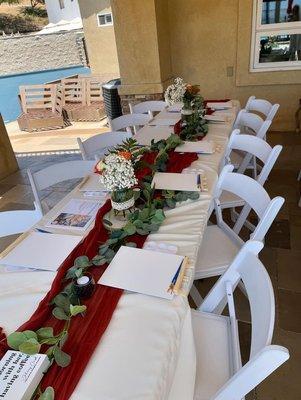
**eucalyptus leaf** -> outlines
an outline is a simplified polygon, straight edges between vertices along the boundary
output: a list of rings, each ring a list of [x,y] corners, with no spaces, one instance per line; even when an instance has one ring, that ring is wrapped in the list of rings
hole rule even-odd
[[[50,387],[47,387],[45,391],[39,396],[38,400],[54,400],[55,396],[55,393],[53,388],[49,386]]]
[[[61,293],[56,296],[55,296],[53,300],[55,305],[60,308],[61,308],[66,312],[70,311],[69,310],[70,303],[69,298],[65,295]]]
[[[98,266],[104,265],[106,262],[106,258],[104,256],[100,255],[97,255],[93,257],[92,260],[93,265]]]
[[[90,261],[88,257],[84,255],[84,256],[77,257],[74,262],[74,266],[82,268],[85,268],[91,266],[91,265]]]
[[[69,332],[65,331],[62,336],[59,343],[60,343],[60,347],[62,348],[66,342],[68,338],[68,333]]]
[[[58,346],[54,347],[53,353],[55,361],[60,367],[66,367],[70,364],[71,360],[71,356],[63,351],[58,347],[56,347]]]
[[[136,233],[136,229],[135,225],[131,224],[133,223],[128,223],[124,228],[125,232],[130,236]]]
[[[75,316],[86,311],[87,307],[84,305],[79,305],[73,306],[75,305],[70,305],[70,312],[71,316]]]
[[[54,317],[60,320],[68,320],[69,318],[69,317],[62,308],[56,307],[52,310],[52,315],[53,313]]]
[[[7,336],[7,342],[9,347],[15,350],[19,350],[19,346],[27,340],[26,334],[25,336],[23,332],[14,332]]]
[[[44,339],[53,338],[54,334],[53,329],[52,327],[43,327],[36,331],[39,339]]]
[[[127,242],[125,245],[129,247],[131,247],[136,248],[137,246],[138,245],[134,242]]]
[[[29,355],[33,355],[39,353],[41,346],[37,340],[33,338],[31,338],[22,343],[19,347],[19,351]]]
[[[23,333],[26,337],[28,339],[32,339],[32,338],[36,340],[38,339],[38,337],[36,333],[36,332],[30,330],[26,330],[24,331],[23,332]]]
[[[83,268],[79,268],[75,271],[75,275],[78,279],[79,278],[83,275],[83,270],[84,272]]]

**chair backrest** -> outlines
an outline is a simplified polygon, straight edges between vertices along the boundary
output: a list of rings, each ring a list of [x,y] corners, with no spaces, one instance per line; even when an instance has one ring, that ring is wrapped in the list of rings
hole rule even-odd
[[[134,130],[134,133],[136,133],[138,128],[147,124],[151,118],[151,116],[147,114],[126,114],[111,120],[110,118],[109,121],[110,127],[112,131],[117,131],[126,129],[129,132],[131,132],[131,126]]]
[[[25,113],[32,109],[51,109],[52,112],[55,112],[56,99],[56,95],[57,85],[55,84],[42,84],[38,85],[32,85],[20,86],[19,91],[20,89],[20,95],[22,111]]]
[[[63,105],[65,105],[69,103],[78,103],[82,105],[86,105],[86,87],[85,80],[82,78],[65,78],[61,80],[62,91],[63,95]]]
[[[84,177],[93,171],[93,168],[95,164],[95,161],[89,161],[78,160],[74,161],[69,161],[52,165],[44,169],[34,173],[29,169],[27,171],[30,182],[37,206],[42,212],[42,206],[39,194],[39,191],[47,188],[57,183],[62,182],[66,180],[80,178]]]
[[[273,288],[269,275],[257,256],[263,245],[256,241],[248,241],[239,252],[227,270],[219,279],[204,300],[199,309],[200,311],[210,313],[222,313],[220,305],[224,306],[227,299],[230,321],[230,341],[233,352],[233,375],[218,391],[211,399],[218,400],[226,400],[241,399],[264,379],[289,358],[288,350],[283,347],[271,345],[275,318],[275,304]],[[243,366],[241,365],[238,330],[235,312],[233,293],[240,280],[244,284],[249,300],[251,316],[251,345],[249,361]]]
[[[39,208],[37,208],[35,203],[35,210],[24,210],[8,211],[0,212],[0,237],[8,236],[16,234],[22,233],[28,230],[34,225],[42,218],[42,214]]]
[[[245,215],[244,208],[247,207],[250,212],[250,208],[255,212],[258,218],[258,222],[254,231],[250,236],[253,240],[263,241],[264,237],[278,213],[284,202],[283,197],[276,197],[271,200],[268,194],[262,186],[255,180],[245,175],[238,173],[233,173],[233,165],[226,165],[223,169],[218,180],[213,196],[217,220],[217,224],[235,241],[240,245],[244,243],[240,237],[238,236],[249,214]],[[224,221],[219,200],[223,190],[227,191],[235,195],[244,200],[246,204],[243,208],[232,230]]]
[[[252,133],[256,136],[260,138],[265,138],[268,130],[271,124],[271,121],[269,120],[264,121],[261,117],[255,114],[248,112],[245,110],[241,110],[238,114],[237,118],[235,122],[234,127],[235,129],[239,129],[243,133]]]
[[[277,145],[273,148],[265,141],[258,137],[252,135],[240,134],[239,129],[235,129],[232,133],[229,140],[227,148],[225,152],[225,159],[230,161],[230,155],[233,150],[239,150],[245,152],[246,154],[236,172],[244,174],[251,160],[252,156],[254,156],[260,160],[263,164],[260,174],[257,176],[256,180],[263,186],[278,157],[282,149],[282,145]]]
[[[115,145],[122,143],[126,139],[131,138],[132,134],[128,132],[103,132],[105,133],[98,134],[87,139],[88,140],[82,141],[79,137],[77,139],[82,156],[83,160],[94,159],[95,155],[100,152],[105,151],[112,147],[117,146]]]
[[[280,105],[276,103],[274,105],[268,101],[263,99],[256,99],[256,97],[255,96],[251,96],[248,100],[245,108],[247,112],[248,111],[251,112],[253,111],[258,112],[264,115],[266,119],[272,121],[276,114],[280,106]]]
[[[164,101],[147,101],[136,104],[129,103],[130,111],[132,114],[143,113],[148,113],[152,118],[153,116],[153,112],[161,111],[165,109],[167,107],[167,103]]]

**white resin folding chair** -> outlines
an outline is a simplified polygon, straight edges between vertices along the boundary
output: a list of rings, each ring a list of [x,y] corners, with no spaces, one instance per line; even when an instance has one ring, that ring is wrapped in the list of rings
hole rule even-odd
[[[98,158],[102,158],[102,157],[110,148],[115,146],[121,143],[126,139],[127,139],[133,136],[130,132],[103,132],[105,133],[98,134],[89,138],[84,141],[81,140],[81,138],[76,138],[82,155],[83,160],[94,159],[96,155]]]
[[[39,192],[51,186],[64,181],[73,179],[82,178],[92,172],[96,161],[89,161],[77,160],[75,161],[69,161],[52,165],[46,168],[34,173],[29,169],[27,171],[30,182],[34,196],[37,206],[43,214],[43,209]],[[48,209],[45,210],[47,213]]]
[[[271,344],[273,333],[275,317],[275,303],[272,283],[266,270],[257,256],[262,247],[262,243],[255,241],[249,241],[242,248],[226,272],[222,275],[206,297],[198,310],[192,310],[192,321],[196,351],[197,362],[194,400],[240,400],[285,362],[289,359],[289,351],[284,347]],[[239,338],[239,331],[236,317],[233,293],[239,281],[243,282],[249,300],[251,316],[251,347],[248,361],[242,366]],[[227,303],[229,316],[221,315],[222,310]]]
[[[39,208],[36,207],[35,203],[35,210],[22,210],[6,211],[0,212],[0,237],[8,236],[16,234],[22,233],[28,230],[34,225],[42,218],[42,214]]]
[[[147,113],[153,118],[153,112],[159,112],[163,110],[167,107],[167,103],[164,101],[146,101],[136,104],[129,104],[131,114],[144,113],[142,114]]]
[[[234,129],[239,129],[241,133],[250,134],[262,139],[266,140],[266,135],[272,121],[268,120],[264,121],[261,117],[255,114],[247,112],[246,110],[241,110],[238,114],[237,118],[234,124]],[[237,169],[242,162],[242,155],[238,152],[234,151],[236,152],[232,152],[231,158],[231,162],[234,166]],[[257,165],[254,156],[251,161],[247,167],[247,169],[252,169],[254,178],[256,178],[257,174]]]
[[[110,127],[112,131],[116,131],[125,130],[132,133],[132,128],[134,133],[137,133],[138,128],[143,126],[147,124],[150,120],[151,116],[147,114],[126,114],[111,120],[110,118],[109,121]]]
[[[273,104],[266,100],[262,99],[256,99],[256,97],[254,96],[250,96],[248,100],[245,107],[245,110],[249,112],[253,112],[254,111],[259,113],[265,116],[265,119],[268,120],[273,121],[274,118],[280,106],[279,104]]]
[[[268,194],[262,186],[255,180],[245,175],[233,172],[233,165],[226,165],[222,170],[213,195],[213,200],[217,223],[216,225],[208,225],[205,230],[201,246],[198,253],[195,268],[195,280],[221,275],[228,267],[244,243],[239,234],[249,214],[251,208],[255,213],[259,221],[254,230],[250,235],[250,239],[261,241],[263,242],[266,234],[278,213],[284,202],[284,198],[280,197],[276,197],[271,200]],[[225,222],[223,218],[221,205],[219,200],[223,191],[229,192],[237,196],[246,203],[235,223],[233,229]],[[200,303],[202,299],[194,284],[191,293],[196,304]]]
[[[238,150],[243,152],[246,154],[237,170],[238,173],[244,174],[250,162],[252,157],[254,157],[262,162],[262,168],[256,179],[258,183],[259,183],[263,186],[271,171],[282,149],[282,145],[277,145],[272,148],[266,141],[257,137],[250,135],[240,134],[240,130],[236,129],[231,134],[225,154],[225,162],[231,163],[230,162],[231,155],[233,150]],[[245,205],[244,201],[236,196],[232,193],[226,192],[224,190],[219,200],[222,209],[239,207]],[[248,226],[252,229],[250,225]]]

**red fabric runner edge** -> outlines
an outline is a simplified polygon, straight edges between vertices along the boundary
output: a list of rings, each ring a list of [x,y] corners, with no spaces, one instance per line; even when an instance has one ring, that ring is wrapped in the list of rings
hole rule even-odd
[[[55,400],[65,400],[69,399],[80,379],[96,347],[109,324],[115,309],[124,290],[97,285],[92,297],[83,303],[88,306],[84,317],[78,316],[73,318],[69,330],[69,336],[63,350],[71,355],[72,361],[68,367],[62,368],[53,363],[42,381],[43,390],[48,386],[52,386],[55,391]],[[67,282],[62,281],[68,269],[73,266],[75,258],[82,255],[86,255],[90,258],[97,254],[99,245],[107,240],[108,234],[102,223],[102,218],[111,208],[109,199],[99,210],[96,217],[94,226],[89,233],[70,254],[60,267],[49,292],[40,303],[30,319],[20,327],[17,331],[36,330],[43,326],[52,326],[56,333],[62,329],[63,323],[52,316],[52,307],[49,303],[63,288]],[[198,157],[196,153],[188,153],[182,154],[171,151],[169,155],[169,160],[167,166],[167,171],[180,173],[185,168],[189,167]],[[4,333],[0,327],[0,357],[2,357],[9,348],[6,342]],[[94,267],[89,270],[97,282],[108,265],[100,267]],[[134,235],[128,239],[135,242],[140,249],[148,236]],[[144,155],[144,161],[153,163],[156,154],[151,153]],[[139,179],[150,173],[149,167],[139,171]]]

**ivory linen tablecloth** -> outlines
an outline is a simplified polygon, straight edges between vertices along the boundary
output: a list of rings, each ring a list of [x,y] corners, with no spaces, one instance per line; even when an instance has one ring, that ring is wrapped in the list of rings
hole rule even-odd
[[[185,400],[193,399],[195,372],[195,354],[189,307],[187,298],[178,296],[171,301],[125,292],[121,298],[112,319],[71,399],[78,400]],[[175,209],[166,211],[166,218],[158,232],[149,236],[148,240],[169,243],[178,246],[178,254],[189,256],[193,268],[209,214],[211,196],[218,174],[219,167],[237,110],[237,102],[229,112],[229,123],[221,125],[211,123],[206,140],[214,140],[220,144],[222,150],[212,155],[200,155],[199,160],[193,163],[190,169],[202,169],[207,177],[209,190],[201,195],[199,200],[193,202],[189,201],[177,205]],[[0,324],[9,334],[30,318],[38,303],[47,293],[56,273],[39,271],[29,272],[6,272],[4,267],[0,267]],[[76,188],[40,221],[38,226],[43,227],[46,221],[58,211],[71,198],[83,196]]]

